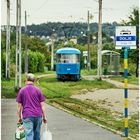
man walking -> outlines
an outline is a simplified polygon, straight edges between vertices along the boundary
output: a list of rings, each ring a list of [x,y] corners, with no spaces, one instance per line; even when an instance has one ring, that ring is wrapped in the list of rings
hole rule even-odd
[[[23,125],[25,130],[25,134],[26,140],[40,140],[40,131],[42,122],[42,118],[44,123],[47,123],[45,107],[44,100],[45,102],[45,98],[39,88],[35,87],[34,84],[35,78],[34,74],[28,73],[26,79],[26,86],[22,88],[21,88],[19,92],[16,100],[18,103],[18,122],[22,123],[23,121]],[[21,114],[21,110],[22,112],[22,117]]]

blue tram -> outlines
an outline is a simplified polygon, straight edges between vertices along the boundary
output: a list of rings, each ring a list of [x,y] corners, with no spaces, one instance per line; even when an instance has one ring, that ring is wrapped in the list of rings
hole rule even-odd
[[[56,69],[57,79],[60,80],[64,81],[67,80],[72,80],[76,81],[80,79],[80,54],[81,52],[77,49],[69,47],[65,47],[67,48],[62,48],[58,50],[57,49],[56,56]]]

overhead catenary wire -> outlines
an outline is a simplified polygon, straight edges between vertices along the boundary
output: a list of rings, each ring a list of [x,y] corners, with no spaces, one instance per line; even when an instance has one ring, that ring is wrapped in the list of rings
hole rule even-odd
[[[32,20],[30,20],[30,19],[33,19],[33,22],[35,22],[34,19],[39,19],[43,21],[44,20],[44,22],[47,22],[45,20],[50,21],[51,20],[51,17],[50,18],[46,15],[46,17],[42,15],[41,16],[37,16],[38,17],[34,16],[35,15],[39,12],[40,13],[40,11],[42,11],[42,9],[44,9],[46,7],[46,3],[49,2],[49,0],[46,0],[44,1],[38,6],[38,8],[37,7],[34,10],[33,9],[31,9],[32,11],[29,10],[28,12],[30,15],[29,23],[32,23],[30,21],[32,21]],[[103,10],[106,12],[106,14],[108,13],[109,14],[110,11],[116,11],[117,10],[110,7],[110,8],[103,8]],[[92,12],[92,14],[96,14],[97,16],[98,12],[94,12],[94,11],[92,12],[92,10],[90,10]],[[92,7],[88,7],[88,9],[90,8],[90,9],[93,9],[94,8],[93,6]],[[98,2],[99,0],[91,0],[92,1]],[[15,0],[12,0],[12,3],[15,3]],[[61,19],[66,18],[66,17],[61,17]],[[80,22],[83,19],[79,18],[80,19]],[[24,18],[24,16],[22,15],[22,18]],[[79,20],[75,18],[76,21]],[[14,7],[11,9],[14,10]],[[25,4],[23,3],[24,1],[22,1],[23,4]],[[42,13],[45,13],[45,12],[42,12]],[[58,20],[60,20],[59,18]],[[24,8],[26,10],[25,8]],[[96,11],[95,9],[94,9]],[[43,8],[44,7],[44,8]],[[86,7],[87,8],[87,7]],[[120,11],[120,10],[119,10]],[[73,18],[74,19],[74,18]],[[50,19],[50,20],[49,19]],[[39,20],[38,20],[39,21]]]
[[[44,7],[47,1],[48,2],[50,0],[46,0],[35,10],[34,10],[31,14],[35,12],[35,13],[39,11],[41,9],[43,8],[41,7]],[[45,19],[47,18],[42,17],[40,18],[36,17],[32,17],[31,15],[31,19],[32,18]],[[10,3],[13,3],[10,5],[14,6],[15,0],[14,0]],[[16,16],[16,13],[11,13],[11,15]],[[22,18],[24,18],[24,15],[21,15]],[[23,4],[23,2],[21,1],[22,6]],[[13,8],[13,6],[11,10],[15,9]],[[4,0],[3,3],[4,5]],[[27,16],[29,16],[28,14]]]
[[[49,0],[45,0],[38,8],[34,10],[31,14],[35,12],[36,13],[42,9]]]
[[[100,2],[97,0],[91,0],[95,2]]]

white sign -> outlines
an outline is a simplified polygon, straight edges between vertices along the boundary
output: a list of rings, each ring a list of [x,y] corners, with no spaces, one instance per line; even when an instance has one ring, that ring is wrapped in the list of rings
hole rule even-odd
[[[116,49],[121,49],[123,47],[130,47],[132,49],[136,49],[136,27],[134,26],[117,26],[116,29]]]
[[[83,51],[83,56],[88,56],[88,51]]]
[[[87,60],[85,56],[84,63],[85,64],[87,64]]]

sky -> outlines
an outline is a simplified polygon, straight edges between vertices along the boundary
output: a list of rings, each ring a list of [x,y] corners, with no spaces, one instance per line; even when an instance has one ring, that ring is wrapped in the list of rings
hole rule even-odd
[[[34,24],[38,24],[50,22],[87,22],[87,13],[88,9],[90,12],[94,17],[90,22],[90,23],[94,22],[98,22],[98,0],[21,0],[22,17],[21,20],[23,26],[25,22],[24,17],[25,9],[27,12],[28,17],[27,20],[27,24],[29,25]],[[102,22],[111,22],[109,23],[116,21],[116,22],[120,22],[123,20],[127,20],[129,15],[131,12],[133,7],[139,5],[139,0],[103,0],[103,9]],[[16,23],[16,0],[10,0],[11,9],[10,11],[11,15],[10,20],[11,25],[15,25]],[[1,25],[6,25],[6,17],[7,19],[6,12],[7,11],[6,4],[6,0],[1,0]]]

